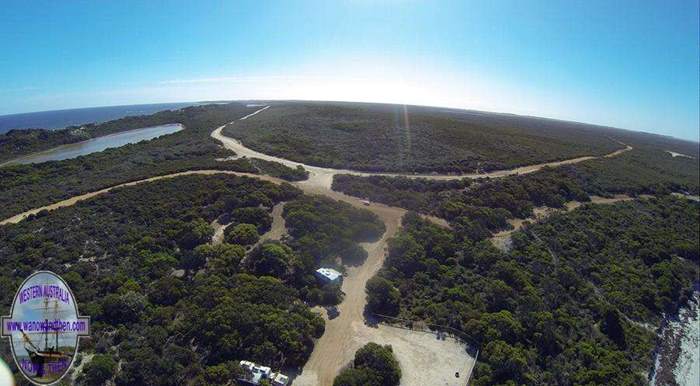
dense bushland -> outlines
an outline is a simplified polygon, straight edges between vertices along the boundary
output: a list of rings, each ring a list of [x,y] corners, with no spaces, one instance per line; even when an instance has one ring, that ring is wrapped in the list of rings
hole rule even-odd
[[[83,341],[83,350],[99,353],[98,360],[87,368],[84,382],[99,379],[114,379],[118,385],[145,384],[160,385],[179,384],[186,378],[208,383],[215,369],[233,360],[248,359],[275,366],[302,366],[313,347],[313,340],[323,332],[323,321],[304,304],[295,282],[283,276],[275,277],[276,261],[271,257],[265,264],[252,253],[247,257],[244,247],[233,244],[209,245],[214,230],[208,224],[218,218],[248,222],[267,215],[271,206],[282,201],[295,202],[301,192],[289,185],[277,185],[252,179],[222,175],[201,177],[192,175],[122,188],[66,208],[40,214],[18,224],[0,226],[0,265],[13,268],[0,271],[0,305],[8,310],[15,290],[27,274],[39,269],[51,270],[65,277],[79,301],[81,313],[92,316],[92,339]],[[299,260],[290,248],[282,244],[265,244],[260,254],[279,258],[279,248],[290,260]],[[317,233],[307,229],[305,239],[334,239],[332,232]],[[327,213],[316,213],[312,206],[303,209],[312,217]],[[340,222],[349,222],[344,213],[335,213]],[[4,345],[3,356],[7,363],[12,362]],[[121,362],[120,371],[109,363]],[[314,282],[308,288],[319,288]]]
[[[281,102],[250,119],[228,127],[223,131],[228,135],[242,140],[247,146],[267,154],[271,154],[313,165],[371,171],[442,172],[461,172],[486,171],[589,155],[603,155],[623,146],[608,138],[607,128],[561,121],[459,110],[452,110],[414,106],[350,103],[321,103]]]
[[[685,301],[698,274],[699,254],[699,205],[688,200],[663,197],[606,205],[587,205],[568,213],[557,215],[514,235],[513,250],[508,253],[499,252],[487,242],[474,239],[468,234],[440,228],[411,213],[404,220],[404,230],[390,242],[388,258],[378,277],[369,282],[369,310],[449,326],[463,331],[482,348],[472,381],[476,385],[509,384],[642,384],[652,364],[652,353],[655,343],[654,327],[660,324],[663,313],[672,312]]]
[[[363,263],[367,255],[366,251],[357,245],[358,242],[374,241],[380,238],[385,231],[384,223],[373,213],[366,210],[359,210],[347,203],[319,196],[303,196],[298,199],[290,202],[285,205],[283,214],[289,234],[292,238],[288,244],[298,251],[305,265],[314,266],[321,262],[333,265],[337,264],[335,259],[339,258],[345,265],[358,265]]]
[[[237,369],[236,360],[247,359],[277,367],[301,367],[313,348],[313,340],[322,334],[325,324],[305,303],[336,304],[343,298],[339,286],[323,285],[312,275],[320,261],[333,261],[337,253],[362,250],[356,243],[379,237],[384,231],[383,224],[370,212],[321,198],[300,196],[302,192],[288,184],[277,185],[252,178],[226,175],[189,175],[121,188],[68,207],[41,213],[17,224],[0,226],[0,266],[13,268],[0,271],[0,308],[9,309],[16,288],[26,276],[38,269],[51,270],[63,276],[74,291],[81,313],[92,317],[92,336],[81,343],[83,352],[99,354],[78,382],[84,385],[111,378],[117,385],[147,384],[154,385],[178,385],[188,378],[199,384],[228,384]],[[243,246],[270,228],[272,206],[285,201],[285,218],[290,228],[290,238],[281,242],[266,242],[249,251]],[[223,244],[212,245],[213,228],[209,225],[214,219],[234,230]],[[2,357],[11,363],[9,351],[3,346]]]

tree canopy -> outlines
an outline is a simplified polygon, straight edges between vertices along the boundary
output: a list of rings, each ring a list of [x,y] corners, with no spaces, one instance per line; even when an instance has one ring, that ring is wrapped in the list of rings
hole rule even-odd
[[[513,234],[513,250],[507,253],[495,249],[490,243],[455,229],[441,228],[410,212],[403,220],[404,228],[389,244],[389,253],[379,275],[368,282],[368,304],[371,309],[385,309],[384,313],[458,329],[481,350],[471,382],[476,385],[511,384],[640,384],[646,382],[646,374],[651,365],[656,336],[647,326],[660,325],[663,314],[672,313],[687,302],[699,270],[700,204],[667,196],[607,205],[589,204],[567,213],[558,214]]]
[[[355,357],[351,367],[345,369],[335,378],[333,386],[395,386],[399,385],[401,377],[401,370],[398,362],[395,358],[392,349],[390,345],[383,346],[370,342],[361,348],[355,353]]]

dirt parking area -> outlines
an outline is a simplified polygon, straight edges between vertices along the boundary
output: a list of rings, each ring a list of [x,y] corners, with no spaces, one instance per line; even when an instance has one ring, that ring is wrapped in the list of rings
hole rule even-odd
[[[436,333],[416,331],[383,325],[379,325],[375,328],[369,327],[362,328],[357,331],[359,340],[381,344],[390,344],[400,365],[402,372],[401,386],[423,386],[427,385],[442,386],[466,386],[468,375],[475,363],[473,358],[467,353],[465,345],[452,338],[438,339]],[[456,373],[459,373],[459,378],[455,377]]]
[[[373,342],[383,345],[391,345],[402,371],[401,386],[463,386],[467,384],[468,376],[475,363],[474,358],[468,354],[466,345],[452,338],[438,339],[437,334],[394,327],[383,324],[372,327],[360,321],[352,322],[352,328],[345,331],[345,345],[341,347],[335,346],[336,357],[330,359],[332,363],[342,359],[342,368],[351,362],[356,350],[368,343]],[[292,382],[294,386],[330,386],[333,380],[318,372],[316,367],[305,368],[302,374]]]

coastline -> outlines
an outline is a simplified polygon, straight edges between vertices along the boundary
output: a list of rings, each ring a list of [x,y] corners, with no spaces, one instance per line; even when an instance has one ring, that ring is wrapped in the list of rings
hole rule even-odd
[[[697,385],[700,380],[700,283],[696,283],[693,294],[686,305],[680,308],[675,315],[665,318],[658,330],[658,343],[654,353],[654,367],[650,373],[650,385],[657,385],[692,386]]]

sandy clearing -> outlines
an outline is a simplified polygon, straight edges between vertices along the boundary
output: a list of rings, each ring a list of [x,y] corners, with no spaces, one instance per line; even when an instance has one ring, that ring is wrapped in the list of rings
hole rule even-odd
[[[675,152],[668,150],[666,150],[666,153],[670,154],[673,158],[680,157],[685,158],[694,159],[695,157],[681,153]]]
[[[458,386],[465,386],[466,378],[475,362],[465,351],[465,346],[451,337],[440,341],[435,333],[410,330],[382,324],[372,327],[358,321],[351,324],[351,329],[346,331],[347,336],[344,346],[340,346],[335,349],[334,356],[340,354],[338,358],[328,358],[340,364],[341,368],[351,362],[357,349],[370,342],[374,342],[383,345],[391,345],[402,370],[401,386],[410,386],[441,385]],[[303,373],[292,382],[294,386],[303,386],[331,385],[333,377],[327,380],[313,368],[305,367]],[[337,367],[337,363],[322,362]],[[457,372],[461,375],[458,379],[454,376]]]
[[[213,245],[217,245],[222,243],[223,241],[224,233],[225,229],[231,224],[219,224],[218,219],[213,221],[210,225],[214,230],[215,231],[213,236],[212,237],[211,244]]]
[[[284,208],[285,202],[281,202],[272,207],[271,215],[273,220],[272,222],[271,229],[260,237],[260,242],[271,240],[281,240],[283,236],[287,234],[286,224],[285,220],[282,215]]]
[[[355,330],[356,338],[362,346],[371,341],[382,345],[390,344],[399,362],[402,372],[401,386],[423,386],[427,385],[464,386],[467,381],[467,377],[475,363],[473,358],[466,354],[464,344],[450,337],[440,341],[435,333],[416,331],[381,324],[374,328],[365,326]],[[460,376],[458,379],[454,374],[458,372]]]

